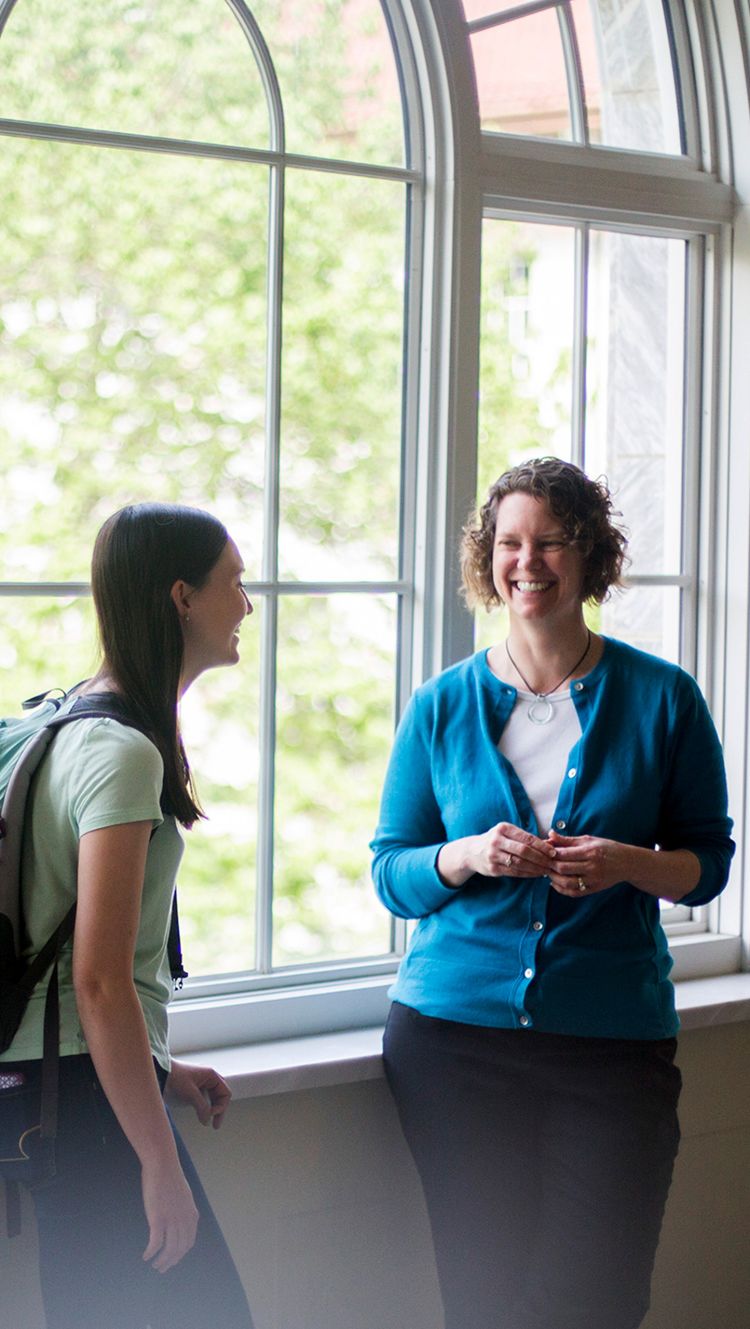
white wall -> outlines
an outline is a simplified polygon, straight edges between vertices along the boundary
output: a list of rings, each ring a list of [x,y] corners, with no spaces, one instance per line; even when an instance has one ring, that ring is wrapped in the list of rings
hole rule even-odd
[[[248,1288],[257,1329],[442,1329],[426,1218],[417,1182],[384,1081],[371,1082],[237,1102],[220,1134],[201,1130],[185,1117],[180,1120]],[[682,1106],[683,1141],[657,1264],[653,1306],[643,1329],[749,1329],[750,1314],[750,1023],[690,1031],[682,1035],[680,1059],[686,1084]],[[12,1244],[0,1237],[0,1329],[44,1329],[35,1281],[33,1223]]]

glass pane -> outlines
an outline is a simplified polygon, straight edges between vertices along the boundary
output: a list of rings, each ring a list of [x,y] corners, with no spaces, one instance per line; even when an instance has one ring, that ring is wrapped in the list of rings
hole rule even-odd
[[[569,140],[571,135],[568,89],[557,9],[549,9],[477,33],[471,38],[479,97],[481,122],[485,130]]]
[[[682,468],[683,430],[685,279],[686,245],[680,240],[593,231],[591,237],[589,285],[586,450],[586,470],[591,474],[605,473],[630,531],[631,573],[672,574],[681,571]]]
[[[509,466],[525,457],[552,454],[570,457],[571,366],[573,334],[574,266],[574,229],[487,218],[483,224],[479,439],[479,493],[483,498],[490,483]]]
[[[380,793],[393,735],[396,628],[395,598],[340,594],[332,597],[288,597],[280,603],[277,727],[275,896],[274,901],[274,961],[276,965],[387,952],[390,948],[390,918],[376,900],[371,884],[368,844],[376,824]]]
[[[608,146],[678,154],[681,150],[678,111],[674,72],[662,0],[572,0],[572,9],[581,55],[587,99],[591,140]]]
[[[613,591],[611,598],[600,609],[601,618],[599,628],[605,635],[618,638],[635,647],[654,654],[674,663],[680,663],[680,629],[681,593],[679,587],[652,587],[635,585],[624,591]],[[630,517],[627,509],[624,517]]]
[[[179,501],[216,509],[242,548],[250,577],[260,558],[264,447],[266,252],[268,177],[265,167],[5,139],[0,157],[0,223],[3,233],[3,283],[0,297],[0,482],[4,498],[0,520],[0,579],[87,579],[93,537],[103,518],[124,502],[148,498]]]
[[[254,966],[258,759],[259,651],[262,606],[255,600],[253,616],[245,620],[241,633],[241,662],[233,668],[215,670],[201,677],[185,696],[181,706],[184,741],[199,797],[207,817],[185,834],[186,847],[179,878],[180,926],[185,966],[192,977],[250,969]]]
[[[466,20],[470,22],[497,14],[504,13],[519,6],[524,0],[463,0],[463,7]]]
[[[404,161],[404,127],[399,82],[392,44],[379,0],[261,0],[251,7],[261,27],[277,71],[284,105],[288,150],[293,153],[399,165]]]
[[[380,578],[396,576],[400,461],[405,189],[398,184],[308,173],[288,172],[284,316],[285,357],[282,413],[280,565],[283,576],[315,580]]]
[[[0,716],[20,716],[22,701],[52,688],[66,690],[96,672],[98,657],[92,600],[87,596],[58,598],[6,596],[0,598]]]
[[[0,43],[0,112],[2,116],[117,131],[267,147],[269,139],[266,100],[250,45],[225,0],[194,0],[179,6],[160,0],[138,5],[134,0],[99,0],[94,4],[59,4],[52,11],[47,0],[24,0],[13,9]]]

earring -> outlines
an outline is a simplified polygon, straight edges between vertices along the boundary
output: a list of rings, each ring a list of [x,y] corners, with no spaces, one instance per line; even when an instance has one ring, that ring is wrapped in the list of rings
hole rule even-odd
[[[185,615],[183,620],[186,625],[190,622],[190,615],[189,610]]]

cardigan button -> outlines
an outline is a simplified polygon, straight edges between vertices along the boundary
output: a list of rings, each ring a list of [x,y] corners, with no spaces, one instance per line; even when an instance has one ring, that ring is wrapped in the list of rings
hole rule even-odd
[[[542,931],[544,926],[543,922],[537,920],[532,923],[532,929],[537,932]]]
[[[523,1027],[527,1027],[530,1023],[530,1018],[526,1015],[522,1015],[519,1022]]]
[[[574,691],[580,692],[583,690],[584,686],[583,682],[576,682],[574,685]]]
[[[556,828],[559,830],[563,830],[567,827],[567,822],[563,819],[559,819],[556,823]]]

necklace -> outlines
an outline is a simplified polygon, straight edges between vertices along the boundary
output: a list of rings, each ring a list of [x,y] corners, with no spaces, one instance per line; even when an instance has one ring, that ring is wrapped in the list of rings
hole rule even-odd
[[[554,709],[552,704],[549,700],[549,696],[556,692],[581,665],[589,652],[591,641],[591,632],[587,628],[587,642],[585,650],[581,656],[561,680],[553,687],[544,692],[536,691],[528,682],[511,655],[507,639],[505,643],[506,653],[511,664],[529,691],[534,695],[535,699],[531,704],[527,714],[530,721],[537,725],[546,725],[552,718]]]

